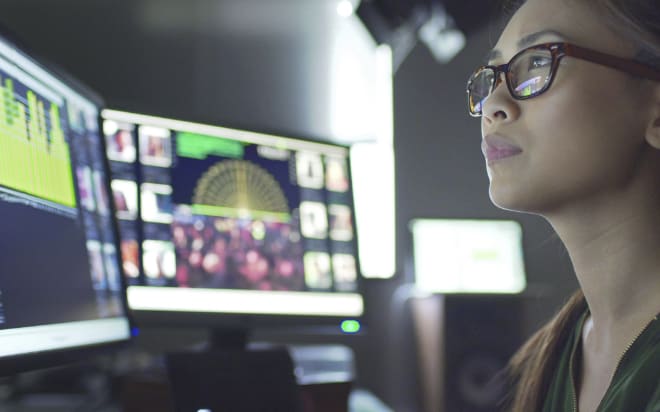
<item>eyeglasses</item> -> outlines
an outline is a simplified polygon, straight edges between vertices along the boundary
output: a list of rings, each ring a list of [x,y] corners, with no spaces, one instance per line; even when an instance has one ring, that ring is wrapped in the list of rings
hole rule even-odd
[[[468,80],[467,87],[468,102],[470,115],[477,117],[482,116],[483,104],[490,95],[501,82],[501,73],[505,75],[505,81],[510,94],[515,100],[525,100],[538,96],[548,90],[552,83],[561,59],[566,56],[574,57],[623,71],[644,78],[660,81],[660,71],[635,60],[625,59],[567,43],[544,43],[526,48],[514,55],[508,63],[496,66],[490,65],[479,67]]]

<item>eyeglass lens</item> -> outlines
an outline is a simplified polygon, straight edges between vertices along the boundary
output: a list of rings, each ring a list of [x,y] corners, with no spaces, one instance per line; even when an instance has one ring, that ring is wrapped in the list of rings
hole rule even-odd
[[[541,49],[529,49],[518,55],[510,62],[507,77],[507,81],[514,98],[526,99],[537,95],[545,91],[549,82],[552,69],[552,55],[549,50]],[[490,68],[484,68],[473,75],[468,89],[469,109],[472,114],[481,116],[484,103],[492,91],[495,80],[494,70]]]

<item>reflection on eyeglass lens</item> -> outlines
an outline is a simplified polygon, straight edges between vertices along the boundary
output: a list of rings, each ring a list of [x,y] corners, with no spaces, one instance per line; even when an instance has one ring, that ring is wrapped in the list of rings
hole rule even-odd
[[[537,76],[530,79],[524,81],[520,84],[514,88],[517,95],[524,97],[529,96],[536,92],[542,88],[543,80],[544,76]]]

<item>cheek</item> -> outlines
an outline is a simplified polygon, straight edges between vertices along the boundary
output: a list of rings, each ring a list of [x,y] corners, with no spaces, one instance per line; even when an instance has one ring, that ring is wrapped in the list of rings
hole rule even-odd
[[[592,82],[583,84],[565,82],[553,92],[522,104],[519,130],[527,130],[521,137],[524,144],[524,155],[509,167],[491,170],[491,198],[495,204],[505,208],[541,213],[559,205],[618,189],[629,181],[639,159],[640,151],[644,144],[637,104],[639,99],[624,90],[606,90]]]
[[[587,135],[600,135],[604,139],[610,136],[615,138],[620,135],[633,132],[639,126],[644,105],[640,89],[640,83],[624,73],[591,63],[571,61],[560,68],[552,88],[545,94],[546,101],[539,101],[532,115],[540,122],[544,116],[547,127],[559,128],[576,136]],[[607,143],[606,139],[600,143]]]
[[[529,107],[529,129],[539,136],[537,140],[529,143],[542,145],[550,152],[558,150],[556,161],[560,164],[567,163],[584,162],[586,168],[590,162],[612,162],[617,163],[616,159],[626,158],[626,153],[637,150],[644,140],[643,100],[628,76],[617,71],[588,64],[579,66],[581,70],[572,66],[571,76],[557,77],[557,83],[548,93],[545,100],[534,101],[535,107]]]

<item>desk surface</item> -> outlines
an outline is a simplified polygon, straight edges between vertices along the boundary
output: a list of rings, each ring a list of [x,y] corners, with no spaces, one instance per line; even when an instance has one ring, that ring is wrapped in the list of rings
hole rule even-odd
[[[0,409],[4,412],[71,412],[75,410],[86,411],[84,404],[86,402],[84,398],[80,396],[59,394],[34,394],[19,401],[7,402],[0,401]],[[354,389],[349,396],[349,412],[393,412],[393,410],[386,405],[369,391],[362,389]],[[122,406],[115,402],[110,402],[104,406],[96,405],[98,409],[94,409],[95,412],[122,412]]]

